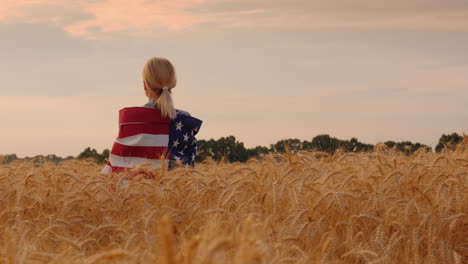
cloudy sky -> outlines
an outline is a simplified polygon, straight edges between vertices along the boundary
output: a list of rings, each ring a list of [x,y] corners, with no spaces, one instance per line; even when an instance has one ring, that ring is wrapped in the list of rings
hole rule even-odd
[[[0,0],[0,117],[2,124],[0,131],[0,154],[16,153],[21,156],[41,154],[76,155],[88,146],[101,150],[110,147],[117,132],[117,115],[120,107],[141,105],[147,102],[142,89],[141,70],[146,60],[153,56],[168,57],[176,67],[179,82],[174,92],[176,106],[205,121],[198,138],[206,139],[234,135],[248,146],[268,145],[284,138],[310,139],[319,134],[325,133],[344,139],[355,137],[370,144],[386,140],[409,140],[434,145],[442,133],[468,133],[468,1],[458,0],[236,0]]]

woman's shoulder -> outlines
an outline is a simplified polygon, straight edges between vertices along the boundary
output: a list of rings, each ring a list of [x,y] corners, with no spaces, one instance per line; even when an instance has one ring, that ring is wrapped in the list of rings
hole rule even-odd
[[[178,115],[180,115],[191,116],[189,112],[179,109],[176,109],[177,116]]]

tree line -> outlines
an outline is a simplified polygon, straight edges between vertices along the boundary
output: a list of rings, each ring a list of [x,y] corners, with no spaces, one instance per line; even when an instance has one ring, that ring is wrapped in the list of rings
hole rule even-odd
[[[296,139],[289,139],[281,140],[274,144],[271,144],[269,147],[259,146],[252,148],[245,148],[243,143],[236,140],[235,136],[223,137],[217,140],[212,139],[208,140],[198,140],[199,147],[196,159],[200,162],[210,157],[216,161],[224,160],[231,162],[244,162],[252,158],[260,158],[271,153],[284,153],[288,151],[295,153],[299,151],[315,151],[333,154],[339,149],[344,152],[368,152],[373,151],[375,145],[363,143],[356,138],[352,138],[349,140],[343,140],[327,135],[318,135],[309,141]],[[410,155],[420,148],[424,148],[428,151],[432,151],[431,147],[425,145],[420,143],[413,143],[409,141],[398,142],[390,141],[383,143],[390,148],[395,148]]]
[[[211,158],[216,161],[239,162],[244,162],[252,158],[261,158],[271,153],[285,153],[287,150],[293,153],[300,151],[318,151],[333,154],[339,149],[344,152],[369,152],[373,150],[375,145],[363,143],[356,138],[352,138],[349,140],[343,140],[327,135],[318,135],[310,140],[288,139],[281,140],[267,147],[263,146],[259,146],[252,148],[246,148],[243,143],[237,140],[234,136],[222,137],[218,139],[202,140],[198,140],[198,151],[196,161],[200,162],[208,158]],[[71,159],[93,159],[97,162],[102,164],[106,162],[110,151],[106,149],[100,153],[95,149],[88,147],[76,157],[70,156],[64,158],[54,155],[39,155],[32,157],[26,157],[21,160],[29,160],[35,162],[43,162],[45,161],[58,162]],[[394,148],[409,155],[424,147],[427,151],[432,151],[432,147],[419,143],[415,143],[408,141],[397,142],[393,141],[387,141],[383,143],[389,148]],[[441,152],[444,148],[453,149],[463,141],[464,136],[456,133],[441,136],[438,143],[435,148],[435,152]],[[3,155],[0,163],[6,164],[19,159],[15,153],[8,155]]]

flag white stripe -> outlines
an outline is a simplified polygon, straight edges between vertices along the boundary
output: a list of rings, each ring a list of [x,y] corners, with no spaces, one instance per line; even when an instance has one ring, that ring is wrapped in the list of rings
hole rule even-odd
[[[104,174],[111,174],[112,172],[112,167],[108,165],[107,165],[102,169],[101,173]]]
[[[152,164],[147,168],[153,169],[158,168],[162,167],[161,166],[162,161],[158,159],[149,159],[137,157],[124,157],[112,154],[109,155],[109,160],[112,166],[117,167],[131,168],[134,166],[144,164]]]
[[[122,144],[122,145],[133,146],[159,147],[167,147],[169,142],[169,135],[165,135],[161,134],[159,135],[149,134],[141,133],[143,134],[138,134],[136,135],[118,139],[116,139],[116,142]]]

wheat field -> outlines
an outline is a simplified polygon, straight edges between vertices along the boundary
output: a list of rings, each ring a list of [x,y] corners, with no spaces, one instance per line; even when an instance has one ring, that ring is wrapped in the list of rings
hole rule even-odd
[[[135,169],[133,179],[127,187],[121,188],[121,183],[128,175],[103,176],[99,172],[102,166],[90,161],[65,161],[58,164],[17,161],[0,166],[0,263],[161,263],[165,264],[188,263],[455,263],[468,263],[468,148],[462,146],[457,150],[434,153],[421,150],[410,156],[380,147],[371,153],[339,153],[332,154],[303,152],[268,156],[263,159],[234,164],[205,162],[192,169],[153,172],[155,179],[146,179],[139,175],[145,168]]]

